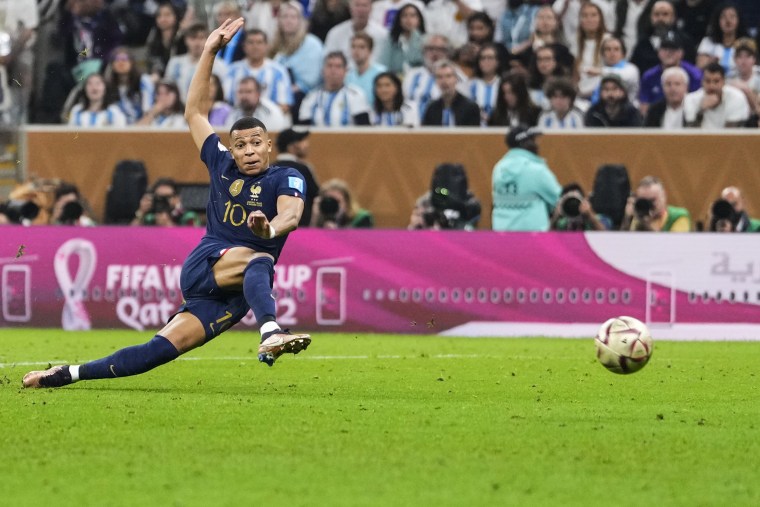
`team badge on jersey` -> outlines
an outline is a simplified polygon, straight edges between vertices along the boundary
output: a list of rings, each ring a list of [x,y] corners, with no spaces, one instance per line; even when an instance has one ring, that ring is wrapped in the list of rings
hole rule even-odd
[[[229,188],[229,192],[233,197],[239,195],[243,187],[244,181],[243,179],[238,179],[233,182]]]
[[[297,190],[302,193],[304,193],[303,186],[303,182],[304,181],[299,178],[295,177],[288,177],[288,183],[289,187]]]
[[[258,199],[259,194],[260,194],[262,189],[260,185],[252,185],[250,189],[252,199]]]

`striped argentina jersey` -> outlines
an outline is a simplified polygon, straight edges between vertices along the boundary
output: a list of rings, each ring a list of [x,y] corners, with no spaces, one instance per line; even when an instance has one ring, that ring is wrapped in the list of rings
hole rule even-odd
[[[420,125],[420,117],[416,103],[412,101],[405,100],[398,111],[384,111],[379,113],[373,109],[371,116],[371,124],[377,126],[396,126],[415,127]]]
[[[496,105],[497,99],[500,89],[501,79],[496,77],[489,84],[480,78],[472,78],[467,85],[468,91],[467,97],[479,105],[482,113],[482,118],[489,119]]]
[[[95,112],[84,110],[82,104],[77,104],[71,109],[69,118],[68,125],[82,127],[104,127],[108,126],[117,127],[123,127],[127,125],[127,120],[126,116],[118,105],[114,104],[110,105],[104,110]]]
[[[559,118],[555,111],[551,110],[542,112],[538,119],[537,126],[542,129],[547,130],[574,129],[584,128],[584,113],[578,109],[574,107],[563,118]]]
[[[171,57],[166,67],[164,78],[172,81],[177,84],[182,101],[186,103],[190,83],[195,72],[198,62],[193,60],[189,54],[183,54],[183,55]],[[227,74],[227,65],[220,59],[215,59],[212,68],[212,72],[223,79]]]
[[[345,85],[341,88],[332,92],[319,88],[308,93],[302,102],[299,111],[299,120],[308,121],[311,125],[318,126],[336,127],[354,125],[354,116],[364,113],[371,114],[370,108],[362,90],[352,85]]]
[[[265,97],[277,104],[282,105],[292,106],[294,101],[291,80],[287,70],[284,66],[267,58],[260,67],[256,68],[251,67],[246,59],[235,62],[229,66],[228,70],[225,96],[230,103],[235,103],[237,85],[241,80],[247,77],[255,77],[261,88],[261,96]]]

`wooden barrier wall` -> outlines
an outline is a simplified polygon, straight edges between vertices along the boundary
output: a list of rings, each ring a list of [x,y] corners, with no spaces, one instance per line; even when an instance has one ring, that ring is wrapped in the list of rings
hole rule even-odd
[[[722,188],[731,184],[743,187],[750,215],[760,216],[760,166],[760,136],[753,132],[676,135],[630,132],[548,134],[540,139],[540,152],[547,160],[562,185],[576,180],[590,191],[596,169],[603,163],[621,163],[627,166],[634,186],[644,175],[658,175],[664,182],[670,203],[688,208],[695,219],[703,219]],[[406,228],[414,200],[427,190],[433,167],[442,162],[461,162],[467,169],[471,188],[483,204],[484,213],[480,229],[490,228],[491,195],[490,190],[492,167],[506,151],[503,132],[494,130],[391,132],[366,129],[347,132],[312,131],[310,161],[315,168],[318,182],[337,176],[348,181],[360,203],[374,213],[378,228]],[[26,169],[30,176],[59,177],[77,184],[92,205],[98,219],[102,217],[106,193],[115,164],[121,159],[142,159],[146,164],[151,182],[162,175],[186,183],[207,182],[207,174],[188,133],[143,130],[87,132],[59,129],[29,129],[26,139]]]

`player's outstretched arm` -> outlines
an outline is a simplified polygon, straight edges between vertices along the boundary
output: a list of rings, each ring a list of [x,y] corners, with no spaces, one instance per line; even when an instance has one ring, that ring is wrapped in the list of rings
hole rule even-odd
[[[191,134],[197,147],[200,151],[204,142],[214,131],[208,120],[208,114],[212,105],[209,95],[209,85],[215,56],[219,50],[227,44],[244,24],[244,19],[241,17],[235,20],[228,19],[210,34],[205,44],[204,49],[189,88],[185,111],[185,118],[190,128]]]
[[[248,220],[248,226],[255,235],[263,238],[268,239],[288,233],[296,229],[300,220],[303,210],[304,204],[302,199],[297,197],[286,195],[280,195],[277,200],[277,206],[278,214],[269,222],[264,214],[258,210],[250,213]]]

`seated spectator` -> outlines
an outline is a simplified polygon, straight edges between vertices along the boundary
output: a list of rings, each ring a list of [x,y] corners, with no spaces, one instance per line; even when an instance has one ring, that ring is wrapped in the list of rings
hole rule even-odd
[[[697,50],[697,66],[703,69],[710,63],[719,63],[727,73],[735,70],[734,53],[734,44],[738,38],[748,37],[747,29],[736,5],[730,1],[726,1],[713,11],[707,30],[707,34],[701,41]]]
[[[397,17],[405,5],[414,5],[420,13],[425,8],[425,4],[419,0],[373,0],[371,8],[370,19],[390,31]]]
[[[585,99],[589,99],[599,84],[602,72],[601,45],[603,40],[607,34],[607,30],[601,8],[597,4],[589,2],[583,2],[580,9],[580,28],[577,35],[578,45],[578,51],[575,62],[575,74],[577,78],[578,96]]]
[[[386,67],[384,65],[376,63],[372,60],[373,40],[369,35],[364,32],[357,32],[353,37],[351,43],[351,59],[352,65],[350,65],[345,80],[346,84],[354,86],[362,90],[368,103],[372,106],[374,101],[374,83],[376,76],[385,71]]]
[[[702,81],[702,88],[687,95],[684,104],[684,115],[687,126],[708,129],[719,129],[744,126],[750,116],[750,107],[746,97],[739,89],[725,83],[725,69],[719,64],[714,62],[708,64],[704,69]]]
[[[648,176],[640,181],[633,195],[628,200],[625,210],[625,214],[620,230],[640,231],[687,232],[691,231],[691,218],[687,209],[668,205],[666,193],[663,185],[659,178]]]
[[[647,111],[644,123],[644,127],[653,127],[662,128],[666,130],[672,130],[683,129],[685,125],[684,116],[684,102],[688,89],[689,76],[683,68],[679,67],[669,67],[662,73],[662,87],[664,94],[664,98],[650,106]]]
[[[180,99],[184,102],[186,99],[191,80],[194,74],[204,48],[205,43],[209,33],[208,29],[203,24],[193,24],[184,32],[184,41],[188,49],[188,53],[172,57],[168,63],[164,74],[164,78],[173,82],[176,84],[180,94]],[[213,73],[222,76],[227,76],[227,66],[221,58],[215,58],[213,66]]]
[[[413,4],[407,3],[402,6],[394,18],[393,23],[389,29],[389,35],[384,40],[379,52],[378,63],[386,66],[389,71],[402,75],[410,68],[423,65],[423,37],[425,33],[425,25],[421,9]]]
[[[447,36],[428,32],[424,37],[423,46],[423,65],[411,68],[407,71],[403,80],[403,91],[406,98],[417,103],[421,116],[425,111],[429,103],[440,96],[440,91],[436,84],[434,69],[436,62],[453,56],[453,50]],[[460,83],[466,83],[466,78],[457,68],[457,73]]]
[[[175,181],[170,178],[161,178],[155,182],[143,198],[137,211],[132,225],[147,225],[170,226],[176,225],[187,226],[198,226],[202,225],[200,217],[194,212],[185,210]]]
[[[350,15],[348,5],[348,0],[316,0],[310,16],[309,28],[309,32],[324,42],[327,34],[331,28],[340,23],[349,19]]]
[[[532,30],[534,26],[534,19],[539,8],[540,7],[532,2],[522,0],[509,0],[500,20],[502,42],[507,49],[513,54],[518,54],[525,50],[531,43]]]
[[[215,61],[220,63],[226,68],[234,62],[243,58],[244,54],[242,42],[244,35],[244,30],[239,30],[235,35],[219,52]],[[216,22],[214,26],[220,26],[225,20],[229,19],[234,20],[244,16],[240,6],[238,2],[234,0],[223,0],[219,1],[215,1],[212,10],[214,18]],[[255,28],[250,24],[250,19],[248,23],[250,28]],[[214,72],[218,71],[215,64]]]
[[[730,225],[730,232],[760,232],[760,219],[752,218],[747,213],[742,192],[737,186],[730,186],[723,189],[721,193],[721,199],[713,204],[711,212],[711,225],[710,230],[715,231],[720,230],[721,224],[726,231],[726,224],[719,223],[720,219],[727,220]],[[722,200],[723,204],[719,205]]]
[[[160,126],[166,128],[187,128],[187,124],[184,116],[184,105],[180,97],[177,85],[173,81],[163,80],[158,83],[156,90],[155,102],[151,108],[142,117],[136,124],[142,126]]]
[[[109,58],[109,63],[104,72],[104,76],[108,87],[118,91],[119,100],[118,104],[125,115],[129,124],[133,124],[142,117],[143,111],[148,109],[152,106],[155,92],[155,83],[152,75],[140,73],[133,56],[127,47],[121,46],[115,49]]]
[[[424,15],[427,28],[429,33],[446,34],[453,47],[456,48],[466,43],[468,38],[467,27],[466,20],[475,12],[483,10],[482,0],[461,0],[457,1],[445,0],[433,0],[426,4]]]
[[[395,73],[389,72],[384,72],[375,77],[374,88],[374,102],[371,120],[372,125],[381,126],[398,126],[415,127],[420,125],[420,117],[416,103],[404,99],[401,81]]]
[[[615,74],[609,74],[602,78],[599,102],[593,105],[587,112],[585,118],[585,125],[589,127],[641,127],[643,123],[641,112],[630,102],[622,79]]]
[[[224,100],[223,86],[220,77],[212,73],[209,85],[209,95],[212,102],[212,105],[208,115],[209,121],[212,127],[225,127],[228,123],[234,107]]]
[[[580,26],[580,10],[582,5],[589,0],[555,0],[551,6],[557,15],[570,51],[572,55],[578,58],[580,54],[578,49],[578,35]],[[614,27],[614,6],[607,0],[590,0],[601,9],[606,26]]]
[[[257,1],[247,1],[247,8],[241,13],[246,21],[245,28],[247,32],[253,30],[259,30],[263,31],[268,41],[271,41],[275,35],[277,15],[281,4],[281,0],[257,0]],[[233,15],[230,19],[236,19]]]
[[[329,53],[339,51],[343,53],[347,60],[350,58],[350,46],[352,38],[356,33],[362,31],[368,34],[374,41],[373,47],[375,48],[372,56],[376,61],[379,56],[379,52],[388,33],[387,28],[371,19],[370,16],[372,5],[372,0],[349,0],[349,5],[350,19],[336,25],[327,33],[324,44],[325,52]]]
[[[499,55],[496,44],[492,43],[486,43],[480,47],[477,56],[477,64],[475,70],[475,75],[469,82],[467,86],[469,93],[469,98],[479,105],[481,112],[481,125],[486,126],[496,105],[498,95],[500,90],[501,76],[505,70],[503,64],[499,59]]]
[[[526,79],[524,75],[513,72],[509,72],[503,76],[500,89],[495,108],[489,121],[489,126],[498,126],[515,127],[521,125],[529,126],[536,126],[541,110],[532,100],[528,91]]]
[[[693,39],[685,32],[677,27],[677,20],[674,4],[667,0],[658,0],[653,5],[650,15],[650,29],[639,38],[630,58],[630,62],[638,67],[641,74],[660,63],[658,53],[663,37],[672,32],[678,39],[684,52],[682,58],[693,64],[696,58],[696,46]]]
[[[314,201],[312,213],[312,226],[327,229],[362,228],[374,228],[374,219],[371,212],[361,207],[345,181],[338,179],[330,179],[320,187],[320,193]]]
[[[262,96],[260,86],[258,82],[255,78],[249,76],[244,78],[238,83],[235,101],[235,109],[228,114],[224,127],[227,129],[231,128],[234,122],[243,117],[251,116],[259,119],[266,125],[268,130],[274,132],[279,132],[284,130],[291,126],[291,122],[289,117],[285,116],[279,106],[267,98]]]
[[[550,109],[542,112],[538,119],[537,126],[543,130],[576,129],[584,128],[584,112],[575,105],[576,95],[575,88],[570,80],[566,78],[556,78],[548,81],[546,85],[546,90],[545,94],[550,104]]]
[[[742,38],[737,41],[734,46],[734,52],[735,70],[727,76],[729,84],[741,90],[746,96],[752,112],[756,117],[760,112],[760,67],[757,66],[757,46],[754,40],[747,38]]]
[[[95,222],[91,217],[87,210],[88,207],[81,196],[77,186],[69,183],[61,182],[55,189],[53,206],[50,221],[51,225],[95,226]]]
[[[554,174],[548,166],[545,160],[538,155],[538,146],[535,139],[541,132],[536,129],[529,129],[524,126],[519,126],[510,129],[506,137],[507,153],[495,165],[492,175],[492,196],[493,200],[492,227],[494,231],[548,231],[550,224],[550,214],[555,207],[560,196],[561,188]]]
[[[659,64],[645,71],[642,77],[639,108],[645,115],[649,105],[663,100],[662,77],[665,70],[672,67],[680,67],[688,74],[688,92],[697,91],[701,85],[702,72],[699,68],[683,60],[683,43],[680,37],[676,32],[670,31],[660,37],[660,45],[657,55],[659,59]]]
[[[558,201],[552,214],[550,229],[557,231],[582,231],[597,230],[595,231],[607,230],[611,228],[611,222],[607,219],[596,214],[585,194],[582,187],[576,183],[571,183],[563,187]],[[606,225],[604,221],[608,222]]]
[[[548,99],[544,94],[544,88],[546,83],[550,78],[555,77],[569,76],[571,74],[565,71],[557,62],[555,54],[555,50],[551,45],[535,49],[529,68],[529,90],[532,101],[542,109],[546,109],[550,108]]]
[[[640,81],[640,75],[637,67],[625,60],[626,49],[622,39],[612,36],[608,36],[602,41],[601,45],[602,61],[603,65],[601,75],[616,74],[621,78],[625,86],[628,97],[632,104],[637,105],[638,101]],[[599,94],[599,88],[597,88],[592,96],[591,102],[598,102]]]
[[[228,68],[226,80],[227,90],[224,96],[228,102],[234,103],[236,90],[240,81],[246,77],[254,77],[260,85],[263,96],[278,105],[285,114],[289,114],[290,109],[294,102],[291,79],[286,68],[267,57],[270,48],[266,33],[258,29],[250,29],[245,32],[241,41],[244,53],[244,58],[231,64]]]
[[[495,34],[496,27],[493,19],[485,12],[478,11],[471,14],[467,19],[467,33],[468,38],[467,43],[474,44],[477,50],[487,44],[494,44],[497,50],[500,63],[507,70],[512,56],[507,48],[500,42],[496,41]]]
[[[627,50],[625,57],[627,60],[631,56],[640,34],[648,34],[651,29],[651,12],[654,4],[658,0],[625,0],[616,3],[615,10],[615,23],[611,30],[614,35],[622,40]]]
[[[148,71],[159,70],[163,74],[170,58],[183,53],[187,51],[181,32],[181,16],[180,12],[171,0],[162,0],[157,7],[155,14],[155,23],[148,35],[146,46],[147,52],[146,57]]]
[[[568,44],[561,26],[558,14],[548,5],[543,5],[536,11],[534,27],[530,39],[523,44],[521,48],[513,49],[514,56],[519,59],[524,67],[529,68],[535,56],[536,51],[542,48],[552,48],[558,66],[568,75],[572,74],[575,59],[568,48]]]
[[[423,117],[422,124],[426,126],[448,127],[461,126],[480,126],[480,109],[478,105],[457,91],[458,78],[454,64],[447,60],[441,60],[435,63],[435,76],[436,84],[440,92],[440,98],[436,99],[429,103]]]
[[[123,127],[127,125],[127,118],[118,105],[116,91],[107,86],[104,77],[100,74],[96,73],[88,76],[81,91],[78,95],[76,102],[68,113],[68,125],[80,127]]]
[[[347,60],[341,51],[335,51],[328,54],[325,58],[323,66],[323,86],[313,90],[307,94],[300,106],[298,117],[301,124],[330,127],[343,127],[353,125],[370,125],[369,115],[370,107],[361,89],[345,83],[345,79],[347,71]]]

